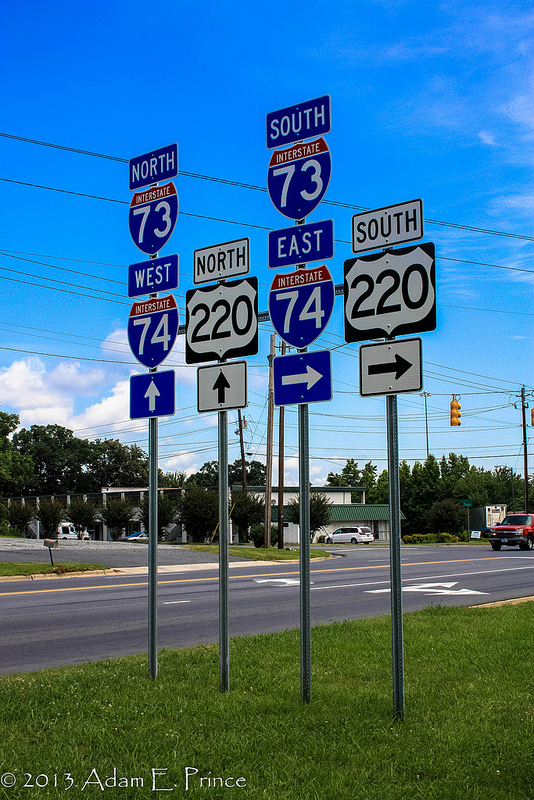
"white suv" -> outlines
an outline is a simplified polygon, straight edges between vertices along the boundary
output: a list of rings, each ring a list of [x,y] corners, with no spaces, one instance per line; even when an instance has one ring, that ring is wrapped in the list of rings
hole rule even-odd
[[[353,544],[362,543],[368,544],[374,541],[374,536],[372,530],[367,527],[342,527],[333,532],[326,535],[325,540],[327,544],[342,543],[349,543]]]

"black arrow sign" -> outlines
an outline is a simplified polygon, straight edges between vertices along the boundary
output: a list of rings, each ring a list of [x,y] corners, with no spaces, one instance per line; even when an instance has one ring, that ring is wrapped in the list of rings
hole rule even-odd
[[[398,380],[414,365],[398,354],[395,354],[395,362],[391,362],[382,364],[368,365],[368,375],[374,375],[390,373],[395,373],[395,380]]]
[[[222,370],[221,370],[212,388],[218,392],[218,397],[217,402],[221,404],[225,403],[225,398],[226,390],[230,388],[230,384],[224,374]]]

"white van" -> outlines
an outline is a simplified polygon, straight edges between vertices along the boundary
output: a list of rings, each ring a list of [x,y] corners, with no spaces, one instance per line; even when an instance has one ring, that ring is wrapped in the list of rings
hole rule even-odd
[[[78,535],[73,524],[70,522],[63,522],[58,526],[57,533],[57,539],[79,539]],[[90,536],[87,530],[83,530],[81,538],[84,540],[90,539]]]

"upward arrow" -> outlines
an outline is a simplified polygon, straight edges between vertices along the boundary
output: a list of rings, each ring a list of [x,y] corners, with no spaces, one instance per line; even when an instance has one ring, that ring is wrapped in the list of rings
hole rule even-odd
[[[395,380],[397,380],[405,374],[405,372],[414,365],[398,354],[395,354],[395,362],[371,365],[368,366],[368,375],[375,375],[395,372]]]
[[[226,390],[230,388],[230,385],[227,379],[222,370],[221,370],[213,386],[213,390],[217,390],[218,395],[217,400],[218,403],[222,404],[225,402],[225,398]]]
[[[149,411],[151,412],[155,411],[156,401],[156,397],[160,396],[160,392],[157,388],[152,378],[144,397],[149,399]]]

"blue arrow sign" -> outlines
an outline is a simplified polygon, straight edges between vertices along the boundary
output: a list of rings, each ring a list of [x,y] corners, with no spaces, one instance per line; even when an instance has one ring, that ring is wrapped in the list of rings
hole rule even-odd
[[[328,260],[334,256],[334,230],[333,219],[272,231],[268,235],[268,267],[273,268],[280,268],[310,262]]]
[[[164,247],[172,234],[178,215],[178,198],[176,189],[172,181],[170,183],[150,188],[144,191],[135,193],[131,200],[129,216],[129,228],[133,241],[140,250],[148,255],[154,255]]]
[[[135,375],[130,378],[130,419],[136,419],[171,415],[175,413],[175,375],[174,370],[162,372],[157,372],[140,375]]]
[[[128,322],[128,340],[134,356],[140,363],[149,368],[155,368],[170,354],[178,332],[178,311],[175,299],[171,294],[166,297],[150,299],[146,301],[135,302],[132,307]]]
[[[169,291],[178,287],[178,254],[163,257],[129,265],[128,276],[128,296],[133,297],[165,291]]]
[[[313,351],[294,355],[280,356],[273,358],[274,396],[274,402],[276,406],[331,401],[333,392],[332,384],[331,351]]]
[[[268,192],[272,202],[279,212],[293,220],[301,220],[308,216],[318,206],[327,190],[331,172],[331,156],[326,142],[322,138],[309,142],[301,142],[285,150],[277,150],[273,151],[268,170],[267,179]]]
[[[303,350],[318,338],[324,330],[329,320],[334,306],[335,292],[334,282],[327,267],[323,266],[315,268],[298,270],[288,274],[275,275],[269,295],[268,307],[273,326],[278,334],[287,344]]]

